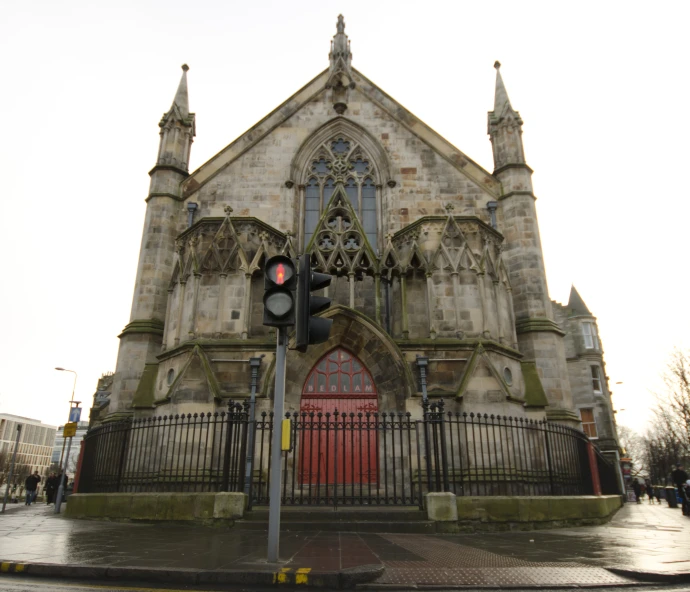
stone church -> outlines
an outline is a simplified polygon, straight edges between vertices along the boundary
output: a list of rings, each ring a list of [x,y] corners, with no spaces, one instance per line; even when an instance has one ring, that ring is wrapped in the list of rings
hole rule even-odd
[[[421,398],[444,399],[446,409],[552,421],[584,431],[605,450],[617,450],[615,427],[596,320],[574,288],[567,306],[549,300],[531,176],[522,141],[522,119],[510,102],[497,61],[494,107],[488,114],[488,134],[493,147],[494,171],[488,172],[409,112],[355,68],[342,15],[329,53],[330,66],[192,173],[187,169],[197,126],[188,100],[186,64],[173,103],[160,122],[160,145],[151,180],[130,320],[122,332],[116,370],[93,418],[99,423],[125,418],[213,411],[249,396],[253,369],[258,368],[257,405],[270,411],[274,377],[275,331],[262,325],[263,265],[268,256],[310,254],[314,269],[333,275],[327,294],[334,304],[322,315],[334,319],[329,342],[287,354],[286,409],[343,409],[421,412]]]

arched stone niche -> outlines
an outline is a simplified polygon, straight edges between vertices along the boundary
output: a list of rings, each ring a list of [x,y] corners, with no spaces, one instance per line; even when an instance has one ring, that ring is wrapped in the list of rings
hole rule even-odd
[[[402,354],[394,342],[372,322],[365,316],[345,307],[335,306],[321,316],[334,319],[329,339],[326,343],[310,346],[308,351],[303,354],[293,351],[288,354],[286,377],[286,390],[285,411],[299,411],[301,396],[305,381],[314,365],[327,353],[336,347],[343,347],[356,357],[364,364],[374,380],[378,394],[379,411],[405,411],[405,402],[416,390],[412,374]],[[269,392],[273,392],[274,376],[269,378]]]

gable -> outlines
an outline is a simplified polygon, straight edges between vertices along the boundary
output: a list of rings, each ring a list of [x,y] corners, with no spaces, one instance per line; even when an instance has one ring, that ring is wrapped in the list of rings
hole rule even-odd
[[[294,118],[320,100],[328,106],[322,125],[336,118],[327,95],[328,70],[325,70],[259,122],[191,174],[183,183],[183,196],[188,199],[223,170],[260,143],[282,126],[286,126],[304,141],[320,126],[303,127],[302,121],[312,113],[304,114],[300,123],[294,124]],[[442,159],[480,190],[495,199],[499,196],[500,185],[493,175],[481,167],[389,96],[360,73],[352,69],[356,82],[350,102],[351,107],[343,118],[368,129],[361,117],[361,107],[368,103],[374,106],[380,119],[393,122],[404,129],[437,156]],[[400,173],[392,171],[394,178],[404,173],[402,169],[415,167],[401,167]],[[288,173],[283,182],[295,181]],[[397,178],[384,180],[400,182]]]

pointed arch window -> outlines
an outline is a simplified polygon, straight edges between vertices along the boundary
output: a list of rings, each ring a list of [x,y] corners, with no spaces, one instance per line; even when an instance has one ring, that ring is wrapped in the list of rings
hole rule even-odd
[[[368,240],[373,248],[377,248],[378,229],[377,208],[377,175],[371,159],[357,142],[342,135],[338,135],[320,146],[309,161],[308,178],[305,189],[304,243],[306,247],[311,240],[321,215],[327,207],[337,187],[342,186],[354,211],[360,219]]]

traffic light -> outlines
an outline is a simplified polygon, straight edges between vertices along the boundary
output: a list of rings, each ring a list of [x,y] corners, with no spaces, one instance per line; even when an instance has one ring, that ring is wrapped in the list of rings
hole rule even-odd
[[[331,276],[327,274],[311,271],[310,254],[303,254],[299,260],[299,271],[297,293],[296,332],[296,349],[301,352],[305,352],[310,344],[324,343],[329,337],[332,320],[318,317],[312,317],[312,315],[322,311],[328,309],[331,303],[331,299],[326,297],[313,295],[310,292],[330,286]]]
[[[295,263],[288,257],[280,255],[269,258],[266,262],[264,272],[265,280],[263,325],[277,327],[291,326],[295,324],[295,290],[297,277]]]

